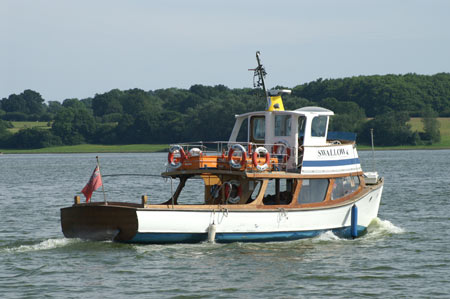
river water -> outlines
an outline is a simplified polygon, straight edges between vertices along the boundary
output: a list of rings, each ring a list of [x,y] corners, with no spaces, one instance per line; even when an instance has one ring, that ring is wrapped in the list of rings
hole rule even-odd
[[[60,225],[60,208],[71,205],[75,194],[79,193],[88,180],[95,166],[95,154],[29,155],[0,155],[0,298],[7,298],[150,298],[170,297],[189,298],[208,297],[229,298],[281,297],[417,297],[449,298],[450,290],[450,208],[450,151],[375,151],[375,167],[385,179],[385,186],[378,218],[370,225],[368,234],[356,240],[343,240],[328,232],[313,239],[281,243],[256,243],[169,245],[137,245],[64,239]],[[100,154],[100,160],[107,200],[132,200],[138,203],[141,195],[148,194],[150,202],[159,202],[170,197],[171,182],[150,175],[157,175],[164,170],[166,154]],[[366,171],[372,170],[372,152],[360,152],[362,164]],[[97,191],[92,198],[96,201],[103,200],[103,194]],[[194,185],[190,191],[194,196],[198,190]],[[122,174],[141,174],[144,176],[127,176]]]

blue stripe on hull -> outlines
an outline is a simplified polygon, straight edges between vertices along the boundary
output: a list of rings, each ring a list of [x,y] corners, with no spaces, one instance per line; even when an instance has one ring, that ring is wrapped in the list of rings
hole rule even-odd
[[[266,242],[289,241],[314,237],[325,231],[319,230],[315,230],[313,231],[284,232],[251,233],[217,233],[215,241],[218,243],[243,242]]]
[[[341,238],[345,238],[349,239],[353,238],[351,230],[351,227],[343,227],[345,228],[333,229],[332,231],[335,235]],[[363,235],[367,232],[367,228],[363,226],[357,225],[357,237],[359,237]]]
[[[217,233],[215,241],[218,243],[245,242],[270,242],[289,241],[315,237],[328,230],[312,230],[310,231],[282,232],[248,233]],[[197,243],[206,241],[208,237],[208,233],[138,233],[130,240],[126,243],[158,244],[185,243]],[[351,231],[351,227],[343,227],[345,228],[332,229],[333,233],[342,238],[352,238]],[[358,233],[358,237],[366,233],[366,228],[358,225],[357,229]]]
[[[133,243],[154,244],[160,244],[183,243],[199,243],[207,240],[207,233],[138,233],[130,240],[126,243]]]
[[[306,167],[318,167],[337,166],[342,166],[347,165],[360,164],[360,162],[359,158],[351,158],[353,159],[333,160],[313,161],[303,161],[303,166]]]

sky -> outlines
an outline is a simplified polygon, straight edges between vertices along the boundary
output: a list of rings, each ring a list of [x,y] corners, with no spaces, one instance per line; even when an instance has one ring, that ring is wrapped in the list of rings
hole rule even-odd
[[[222,84],[231,88],[253,87],[253,73],[247,70],[256,66],[255,52],[259,50],[267,73],[266,84],[269,88],[279,85],[291,88],[320,78],[339,78],[363,75],[403,74],[407,73],[430,74],[450,71],[450,1],[446,0],[298,0],[294,1],[212,0],[173,0],[159,1],[129,0],[125,1],[105,0],[0,0],[0,99],[30,89],[39,92],[46,101],[62,101],[69,98],[83,99],[117,88],[124,90],[134,88],[149,90],[174,87],[187,88],[195,84],[212,85]]]

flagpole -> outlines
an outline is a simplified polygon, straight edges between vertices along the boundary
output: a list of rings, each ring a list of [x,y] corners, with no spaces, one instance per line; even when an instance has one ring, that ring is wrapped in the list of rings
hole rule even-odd
[[[106,206],[107,204],[106,196],[103,184],[103,181],[102,183],[102,190],[104,197],[104,202]],[[97,156],[96,155],[97,164],[99,171],[100,176],[101,176],[100,165],[99,161],[99,157]]]

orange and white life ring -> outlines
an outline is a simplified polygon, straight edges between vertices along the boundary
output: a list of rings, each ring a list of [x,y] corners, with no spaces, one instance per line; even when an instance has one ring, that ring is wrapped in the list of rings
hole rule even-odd
[[[288,143],[282,140],[274,144],[272,153],[279,155],[283,155],[283,163],[286,163],[289,159],[291,154],[291,150]]]
[[[242,187],[239,181],[235,180],[231,180],[229,181],[224,183],[225,187],[225,198],[227,203],[235,204],[239,202],[241,198],[242,194]]]
[[[173,145],[169,148],[168,161],[169,165],[173,168],[177,169],[178,168],[182,165],[184,160],[186,159],[186,155],[184,151],[182,146],[178,145]],[[175,162],[174,156],[177,151],[180,155],[180,160],[179,158],[178,162]]]
[[[245,167],[245,166],[247,162],[247,154],[246,150],[242,145],[238,144],[233,144],[235,145],[232,145],[230,150],[229,151],[227,159],[231,167],[236,169],[240,169],[241,167]],[[233,155],[235,151],[241,151],[242,154],[241,155],[240,161],[238,162],[233,159]]]
[[[264,147],[259,147],[257,148],[256,148],[252,156],[252,161],[253,165],[257,168],[258,171],[264,171],[268,169],[270,164],[270,155],[268,150]],[[263,165],[259,165],[258,162],[258,157],[260,154],[264,154],[265,156],[265,161]]]
[[[200,157],[202,156],[202,152],[201,149],[197,148],[193,148],[189,150],[188,156],[191,157],[196,157],[200,156]]]

